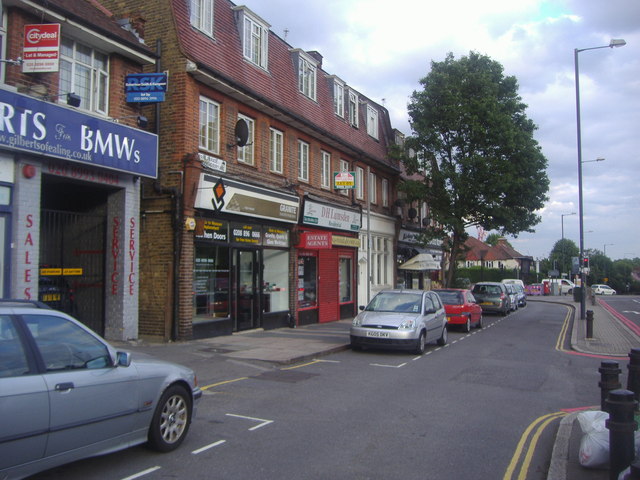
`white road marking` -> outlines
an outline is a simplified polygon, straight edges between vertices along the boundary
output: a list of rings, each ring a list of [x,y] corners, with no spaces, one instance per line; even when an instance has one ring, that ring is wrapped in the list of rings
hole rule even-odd
[[[378,364],[375,363],[369,365],[371,366],[375,366],[387,368],[400,368],[406,365],[407,364],[406,362],[399,365],[394,365]]]
[[[194,455],[196,455],[210,449],[225,443],[227,441],[225,440],[220,440],[218,441],[200,448],[190,452]]]
[[[274,422],[273,420],[269,420],[251,417],[233,414],[227,414],[229,413],[225,414],[228,416],[245,419],[254,421],[258,422],[262,422],[260,424],[253,427],[249,428],[249,431],[252,431],[267,425]]]
[[[136,479],[160,469],[162,468],[159,466],[155,466],[130,476],[126,477],[120,480],[131,480]]]

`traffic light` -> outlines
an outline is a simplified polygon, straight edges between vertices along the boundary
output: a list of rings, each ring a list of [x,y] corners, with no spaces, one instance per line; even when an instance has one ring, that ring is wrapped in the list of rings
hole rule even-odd
[[[582,258],[582,265],[581,265],[583,269],[588,270],[589,268],[589,257],[586,257],[586,256]]]

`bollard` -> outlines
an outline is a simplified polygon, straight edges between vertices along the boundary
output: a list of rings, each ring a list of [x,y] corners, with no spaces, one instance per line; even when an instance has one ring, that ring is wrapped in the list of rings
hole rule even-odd
[[[604,425],[609,429],[610,449],[610,461],[609,480],[617,480],[620,473],[628,467],[634,459],[635,454],[634,433],[637,428],[637,423],[634,419],[634,414],[637,404],[634,399],[633,392],[622,389],[610,391],[606,401],[608,410],[610,416]]]
[[[634,398],[637,402],[640,398],[640,348],[634,348],[628,353],[629,357],[627,385],[627,390],[634,392]]]
[[[608,411],[607,408],[606,401],[609,391],[616,390],[622,388],[619,378],[621,371],[618,362],[607,360],[601,362],[601,366],[598,370],[601,375],[601,380],[598,384],[601,390],[601,411]]]
[[[591,339],[593,338],[593,311],[591,310],[587,310],[586,313],[586,338]]]

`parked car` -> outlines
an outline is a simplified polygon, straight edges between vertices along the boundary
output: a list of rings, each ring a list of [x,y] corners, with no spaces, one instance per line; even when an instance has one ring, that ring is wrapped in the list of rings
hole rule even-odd
[[[462,327],[463,331],[469,333],[472,327],[479,328],[483,328],[482,317],[482,308],[476,301],[471,291],[467,289],[438,289],[432,290],[438,294],[444,305],[449,326],[455,325]]]
[[[179,365],[115,349],[95,333],[75,319],[40,302],[0,300],[0,408],[3,417],[0,433],[0,479],[21,478],[70,462],[115,451],[146,442],[160,452],[172,451],[183,442],[195,413],[198,400],[202,394],[192,370]]]
[[[605,284],[595,284],[591,285],[592,290],[595,295],[616,295],[617,292],[609,286]]]
[[[435,341],[440,345],[445,345],[447,341],[447,321],[444,307],[439,296],[434,291],[410,290],[403,290],[397,289],[380,291],[361,312],[354,318],[350,331],[350,341],[353,349],[359,349],[363,347],[387,348],[411,350],[418,354],[424,353],[427,343]]]
[[[519,284],[513,284],[514,287],[516,291],[516,295],[518,307],[525,307],[527,303],[527,295],[523,286]]]
[[[517,292],[514,284],[511,284],[507,283],[509,284],[504,284],[509,295],[511,311],[515,311],[517,310],[519,305],[518,298],[518,294]]]
[[[499,313],[506,316],[511,310],[511,301],[505,284],[497,282],[479,282],[474,285],[472,292],[476,300],[480,305],[483,311],[484,312]]]
[[[524,284],[523,280],[519,279],[503,279],[502,278],[501,283],[510,284],[516,284],[522,286],[524,290]]]

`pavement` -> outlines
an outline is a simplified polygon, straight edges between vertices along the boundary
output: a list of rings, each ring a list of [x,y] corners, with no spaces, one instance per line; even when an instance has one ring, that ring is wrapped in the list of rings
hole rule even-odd
[[[142,339],[137,341],[120,343],[126,348],[180,363],[187,363],[187,359],[196,355],[199,361],[208,361],[222,358],[226,361],[240,363],[245,361],[262,362],[268,365],[279,367],[301,363],[349,348],[349,331],[351,319],[332,322],[269,330],[257,329],[234,334],[184,342],[160,343]],[[586,338],[586,320],[579,320],[579,303],[574,302],[572,296],[528,296],[528,302],[548,302],[564,304],[575,311],[571,339],[571,349],[584,354],[620,358],[621,370],[631,348],[640,348],[640,338],[596,300],[594,304],[587,300],[586,309],[594,311],[593,332],[592,338]],[[577,411],[562,418],[557,432],[548,473],[547,480],[608,480],[609,470],[586,469],[579,464],[578,457],[579,446],[582,433],[577,418]]]

